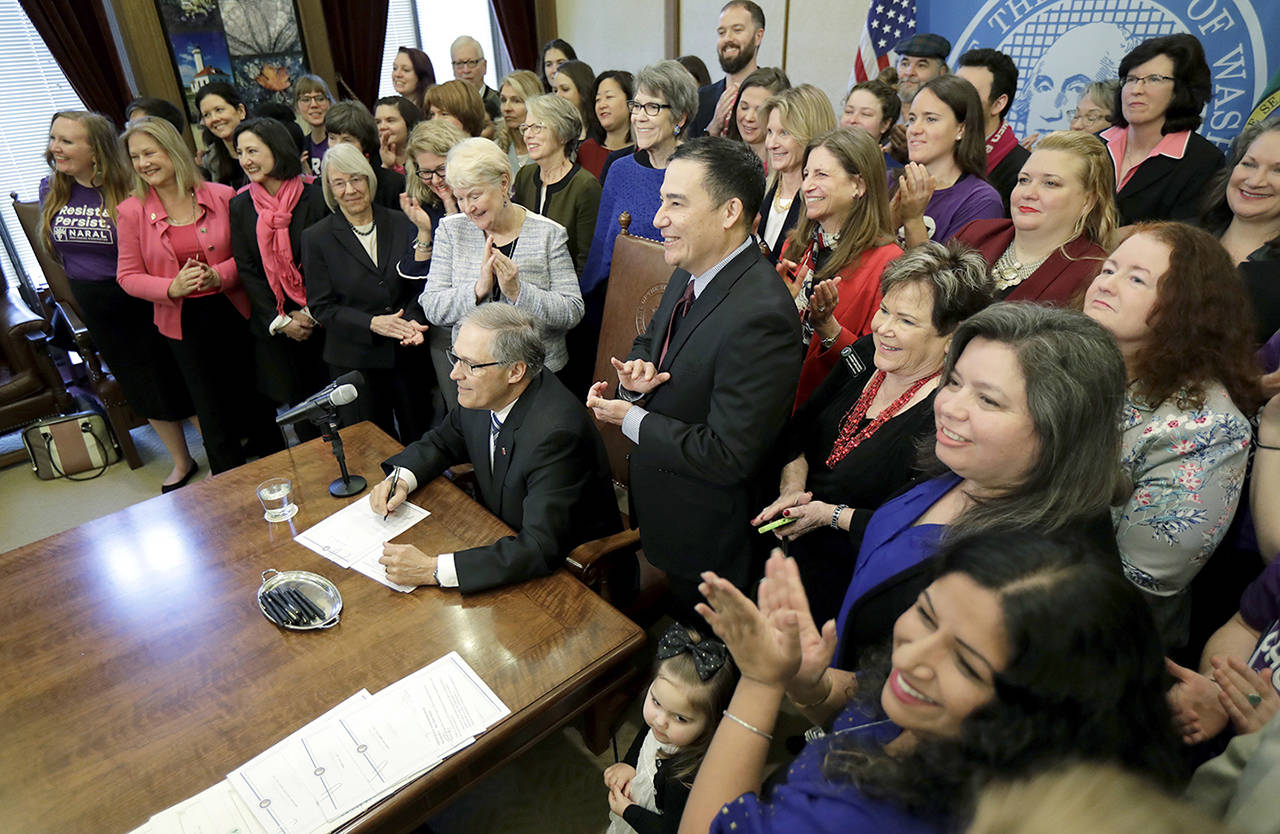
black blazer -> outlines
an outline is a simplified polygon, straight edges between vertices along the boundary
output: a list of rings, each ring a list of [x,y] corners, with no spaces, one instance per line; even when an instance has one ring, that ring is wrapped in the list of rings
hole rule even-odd
[[[674,576],[697,582],[701,571],[713,570],[741,587],[749,580],[753,550],[765,544],[748,522],[763,505],[762,472],[793,405],[801,361],[801,331],[793,300],[754,242],[727,264],[697,299],[672,338],[660,370],[671,372],[671,379],[654,390],[644,403],[649,412],[640,425],[640,441],[630,456],[630,495],[639,524],[644,551],[651,562]],[[636,339],[629,357],[658,362],[671,314],[691,275],[677,268],[645,332]]]
[[[376,183],[376,190],[373,200],[375,204],[397,211],[401,211],[399,199],[401,194],[405,191],[406,184],[404,175],[371,162],[375,173]]]
[[[726,88],[727,84],[727,77],[698,89],[699,105],[697,113],[687,135],[692,139],[706,134],[710,122],[714,114],[716,105]]]
[[[776,264],[780,257],[789,232],[795,228],[798,222],[798,217],[804,203],[803,199],[798,192],[791,204],[782,228],[776,241],[770,250],[770,261]],[[767,192],[762,202],[759,212],[759,220],[757,229],[761,241],[768,220],[771,214],[774,197],[781,180],[779,179]]]
[[[422,485],[450,466],[471,461],[484,505],[518,533],[488,545],[457,552],[454,557],[461,592],[468,593],[553,573],[575,545],[620,531],[621,524],[602,438],[583,403],[550,372],[544,371],[533,379],[506,418],[496,441],[492,469],[489,462],[490,411],[455,407],[441,425],[382,464],[387,473],[397,465],[411,470]]]
[[[255,359],[258,390],[279,404],[295,402],[323,385],[327,375],[321,357],[324,334],[317,330],[306,342],[296,343],[283,336],[273,336],[268,329],[277,314],[276,299],[265,274],[256,232],[258,213],[247,190],[232,197],[229,207],[233,255],[236,260],[240,279],[251,303],[249,327],[255,338]],[[288,226],[293,260],[302,271],[302,231],[330,215],[320,185],[311,183],[304,186]],[[287,314],[302,306],[285,296],[283,311]]]
[[[1217,147],[1197,133],[1191,132],[1183,158],[1179,160],[1163,156],[1157,156],[1146,160],[1139,165],[1123,188],[1116,194],[1121,226],[1149,220],[1172,220],[1191,221],[1199,217],[1201,201],[1209,180],[1226,162]]]
[[[417,233],[416,226],[402,213],[374,204],[373,211],[377,234],[378,265],[374,265],[342,212],[332,214],[304,231],[302,237],[303,272],[306,277],[308,303],[312,314],[325,330],[324,360],[329,364],[347,368],[392,368],[398,340],[375,334],[369,329],[373,315],[391,314],[403,308],[405,318],[427,323],[417,299],[423,287],[422,281],[403,278],[396,265],[410,250]]]

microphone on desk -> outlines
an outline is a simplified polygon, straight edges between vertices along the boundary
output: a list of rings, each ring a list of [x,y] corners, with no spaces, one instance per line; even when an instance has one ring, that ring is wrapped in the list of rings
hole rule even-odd
[[[358,391],[354,384],[340,384],[336,381],[325,389],[277,417],[277,424],[283,426],[306,420],[325,417],[337,407],[354,402],[358,397]]]

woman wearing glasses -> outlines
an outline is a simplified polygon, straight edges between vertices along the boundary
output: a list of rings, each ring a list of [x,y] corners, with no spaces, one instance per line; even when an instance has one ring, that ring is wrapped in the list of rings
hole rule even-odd
[[[318,76],[309,74],[299,77],[294,86],[293,99],[295,110],[305,123],[309,131],[304,146],[306,172],[314,176],[320,175],[323,156],[328,147],[328,138],[325,126],[325,116],[334,102],[326,82]]]
[[[1202,123],[1200,113],[1212,95],[1211,76],[1202,45],[1194,36],[1183,33],[1148,39],[1127,54],[1118,67],[1121,83],[1114,110],[1115,126],[1100,134],[1107,145],[1116,170],[1118,209],[1122,226],[1146,220],[1194,219],[1210,177],[1225,164],[1222,155],[1214,145],[1193,131]]]
[[[333,378],[357,369],[365,377],[357,400],[338,411],[344,425],[368,419],[404,444],[419,438],[430,427],[430,373],[423,339],[428,326],[416,299],[422,283],[400,273],[396,265],[424,245],[406,215],[375,203],[377,180],[368,159],[350,142],[332,146],[324,157],[322,183],[324,200],[334,213],[302,231],[302,253],[308,308],[325,332],[323,357]]]
[[[425,234],[425,241],[430,242],[432,232],[444,216],[458,213],[458,206],[451,189],[446,182],[446,159],[450,150],[468,137],[464,131],[451,121],[441,120],[427,120],[416,125],[410,134],[406,150],[406,173],[405,196],[414,205],[421,208],[426,216],[425,228],[419,226],[420,234]]]
[[[506,153],[490,140],[472,137],[455,146],[447,156],[447,185],[453,189],[461,213],[443,218],[436,229],[426,285],[419,300],[431,326],[431,354],[441,392],[451,409],[457,405],[457,386],[448,376],[453,368],[444,355],[463,317],[478,304],[493,300],[511,304],[534,316],[542,327],[547,369],[558,374],[567,364],[565,333],[582,318],[582,301],[564,227],[509,200],[513,173]],[[419,250],[401,264],[402,276],[421,275],[427,254]],[[422,231],[421,219],[409,206],[406,211]]]
[[[532,161],[536,163],[520,169],[515,178],[514,202],[560,223],[568,234],[568,249],[576,271],[580,273],[585,264],[591,239],[594,233],[601,196],[601,186],[593,175],[573,159],[573,151],[582,127],[578,109],[570,102],[554,93],[530,99],[526,104],[528,121],[520,126]],[[580,325],[565,336],[570,360],[561,376],[567,377],[569,390],[580,391],[589,387],[594,366],[596,336]]]
[[[661,202],[659,193],[667,165],[698,110],[698,91],[692,76],[678,61],[665,60],[646,67],[637,75],[635,98],[627,102],[637,150],[609,165],[589,254],[579,280],[585,306],[584,325],[598,335],[615,240],[620,230],[619,216],[624,210],[632,216],[629,233],[654,240],[662,239],[652,222]]]

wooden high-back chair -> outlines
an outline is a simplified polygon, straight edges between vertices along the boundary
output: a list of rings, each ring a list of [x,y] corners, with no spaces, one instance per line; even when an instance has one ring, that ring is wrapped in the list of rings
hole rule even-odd
[[[79,306],[71,292],[69,281],[61,264],[45,248],[39,239],[40,207],[39,202],[22,202],[16,193],[11,193],[13,208],[38,262],[51,294],[48,304],[47,317],[54,332],[66,331],[74,342],[74,349],[83,361],[83,378],[74,380],[97,403],[109,422],[125,459],[131,469],[139,468],[143,463],[128,431],[143,422],[131,409],[121,388],[109,369],[105,368],[82,316]]]

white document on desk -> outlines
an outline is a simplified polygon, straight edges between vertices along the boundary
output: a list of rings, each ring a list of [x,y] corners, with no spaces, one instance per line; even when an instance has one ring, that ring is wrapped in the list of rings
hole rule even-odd
[[[327,714],[237,769],[228,778],[250,806],[258,821],[274,834],[311,834],[332,830],[466,746],[509,710],[455,651],[363,701]]]
[[[153,816],[149,823],[148,834],[266,834],[266,830],[255,820],[252,813],[230,782],[224,779],[203,792]]]
[[[429,511],[408,502],[401,503],[385,520],[373,511],[366,497],[360,497],[295,537],[295,541],[345,568],[353,569],[391,588],[406,593],[414,590],[414,586],[400,585],[387,580],[384,566],[378,561],[382,554],[383,544],[401,534],[430,515]]]

